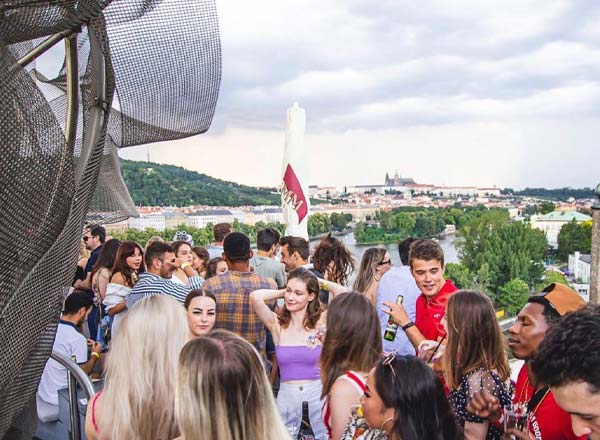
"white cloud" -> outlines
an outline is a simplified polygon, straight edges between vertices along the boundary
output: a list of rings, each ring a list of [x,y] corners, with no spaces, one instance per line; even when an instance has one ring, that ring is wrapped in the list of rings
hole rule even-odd
[[[595,149],[600,107],[600,4],[582,0],[507,0],[497,3],[478,0],[446,1],[383,0],[375,3],[364,0],[284,2],[261,0],[254,2],[218,1],[223,51],[223,81],[213,128],[205,136],[177,142],[177,155],[168,146],[153,146],[151,155],[169,162],[191,167],[219,177],[246,183],[275,185],[280,173],[284,134],[285,109],[297,100],[307,110],[307,141],[315,183],[332,184],[378,182],[386,172],[395,169],[422,182],[514,186],[536,185],[561,186],[593,185],[600,176],[592,164],[600,162],[600,149]],[[146,156],[132,150],[123,154]],[[563,166],[567,157],[573,168]]]

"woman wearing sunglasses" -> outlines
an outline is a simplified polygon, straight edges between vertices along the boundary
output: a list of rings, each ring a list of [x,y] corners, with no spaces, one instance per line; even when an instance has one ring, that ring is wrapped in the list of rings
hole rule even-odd
[[[376,306],[377,300],[377,292],[381,278],[392,266],[391,257],[385,248],[370,248],[365,251],[360,264],[360,268],[353,287],[355,291],[365,294],[372,304]]]
[[[454,440],[459,438],[459,430],[440,381],[432,370],[421,360],[413,356],[398,356],[394,351],[384,359],[379,361],[369,373],[364,394],[360,400],[360,407],[351,418],[342,436],[342,440]]]

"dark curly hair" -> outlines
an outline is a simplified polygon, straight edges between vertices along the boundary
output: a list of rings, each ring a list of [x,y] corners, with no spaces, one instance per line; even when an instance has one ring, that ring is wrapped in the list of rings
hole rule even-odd
[[[355,261],[350,251],[345,247],[341,241],[331,236],[331,232],[320,241],[320,242],[313,255],[312,261],[314,268],[323,274],[329,280],[346,286],[350,274],[354,271]]]
[[[575,382],[586,382],[593,393],[600,393],[600,305],[587,305],[586,307],[566,315],[550,330],[540,345],[538,352],[532,362],[533,373],[540,382],[552,387],[557,387]]]

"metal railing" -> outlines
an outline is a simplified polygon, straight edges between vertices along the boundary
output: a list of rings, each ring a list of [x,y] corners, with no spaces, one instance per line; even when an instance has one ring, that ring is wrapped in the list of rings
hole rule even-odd
[[[92,382],[87,374],[73,360],[62,354],[53,351],[50,357],[59,363],[67,369],[68,379],[69,408],[70,420],[70,440],[81,440],[81,431],[78,407],[77,398],[77,384],[79,384],[89,400],[95,392]]]
[[[516,321],[516,317],[512,317],[500,321],[500,325],[502,332],[506,332]]]

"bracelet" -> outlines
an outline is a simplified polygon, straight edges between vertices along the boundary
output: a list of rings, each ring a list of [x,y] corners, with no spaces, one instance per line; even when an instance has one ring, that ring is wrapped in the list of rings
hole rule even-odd
[[[91,357],[92,356],[99,360],[100,358],[100,354],[94,351],[91,353]]]
[[[406,331],[406,330],[416,325],[415,324],[413,321],[409,321],[408,323],[401,327],[403,331],[407,332]]]
[[[191,263],[188,261],[185,262],[181,264],[181,269],[184,270],[186,268],[191,266]]]

